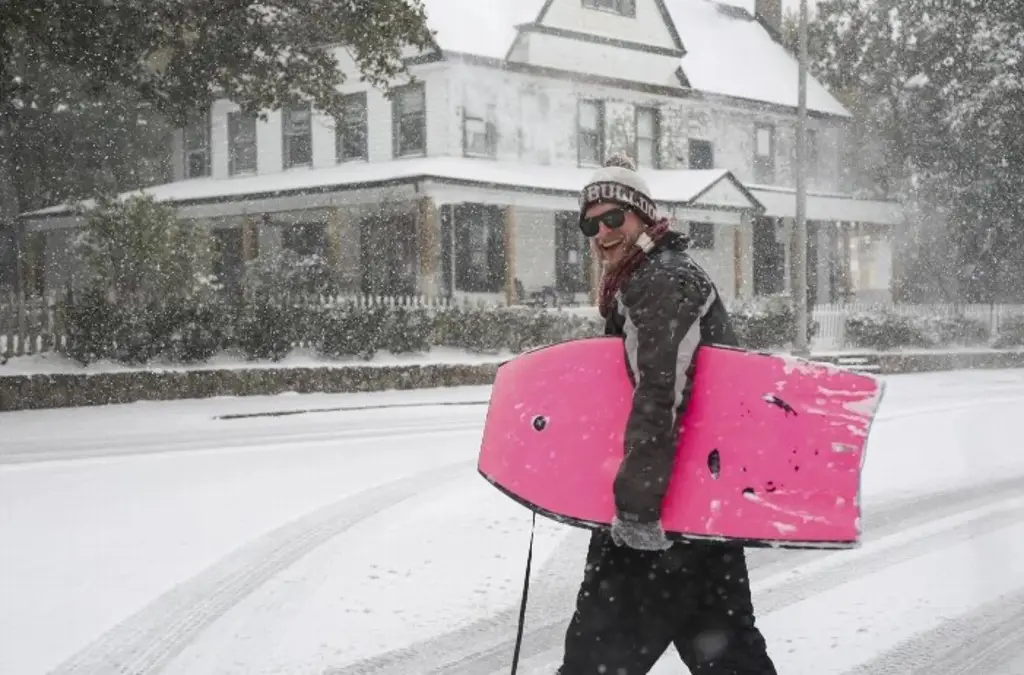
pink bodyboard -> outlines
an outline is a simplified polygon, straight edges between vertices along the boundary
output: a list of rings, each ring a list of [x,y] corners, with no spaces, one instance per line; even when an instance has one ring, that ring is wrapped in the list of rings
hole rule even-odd
[[[739,540],[747,545],[795,548],[856,547],[860,538],[860,478],[870,427],[884,392],[884,385],[874,377],[821,363],[727,347],[705,346],[698,349],[690,401],[680,421],[681,432],[674,469],[663,505],[663,526],[671,539]],[[542,515],[577,526],[595,528],[609,525],[614,515],[613,481],[623,457],[623,441],[633,393],[622,338],[598,337],[556,344],[520,355],[498,368],[487,412],[478,466],[479,472],[504,493]]]

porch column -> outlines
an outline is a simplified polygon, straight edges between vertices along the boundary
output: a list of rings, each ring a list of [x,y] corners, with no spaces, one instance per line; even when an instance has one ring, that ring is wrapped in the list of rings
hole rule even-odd
[[[736,278],[736,288],[735,295],[738,300],[750,300],[754,294],[753,271],[753,257],[754,253],[753,240],[753,217],[750,212],[742,212],[740,225],[734,229],[734,270]]]
[[[46,233],[38,231],[26,231],[23,235],[22,260],[23,258],[21,285],[22,297],[31,297],[37,295],[37,291],[43,287],[45,280],[45,261]]]
[[[831,265],[834,254],[834,248],[831,244],[837,224],[833,221],[821,221],[817,231],[817,248],[818,252],[816,264],[818,281],[815,302],[820,305],[829,303],[833,292],[831,274]]]
[[[199,253],[197,264],[206,275],[213,275],[215,260],[217,256],[216,245],[214,237],[214,221],[207,219],[189,219],[185,222],[193,229],[196,237],[200,237],[207,244]],[[244,221],[239,231],[244,237]],[[48,238],[47,251],[52,251],[51,245]],[[246,260],[243,258],[243,265]]]
[[[259,238],[260,216],[256,215],[250,215],[245,218],[242,225],[242,254],[243,262],[249,262],[259,256]]]
[[[794,257],[797,253],[796,248],[796,235],[795,220],[791,218],[782,218],[781,222],[783,229],[783,235],[785,244],[784,251],[784,271],[783,275],[784,283],[784,292],[791,296],[795,287],[794,267],[793,263]]]
[[[341,252],[342,216],[339,208],[335,207],[328,210],[326,218],[325,229],[325,252],[328,264],[337,271],[339,265]]]
[[[856,223],[856,248],[858,271],[858,278],[857,287],[862,291],[869,291],[874,290],[872,280],[874,261],[874,245],[867,240],[871,236],[870,230],[860,223]]]
[[[418,201],[417,224],[417,249],[419,266],[418,275],[418,288],[420,293],[429,297],[438,296],[439,284],[438,286],[441,251],[440,219],[438,209],[431,197],[423,197]]]
[[[741,297],[744,291],[743,256],[742,239],[741,231],[745,228],[750,226],[750,216],[745,213],[741,215],[741,223],[733,228],[732,246],[733,250],[734,293],[734,297],[738,299]]]
[[[516,256],[516,215],[514,206],[508,205],[503,208],[503,242],[505,254],[504,287],[507,304],[512,305],[518,302],[515,284]]]
[[[851,302],[854,298],[854,290],[852,274],[851,235],[851,231],[855,224],[850,222],[843,222],[838,240],[840,259],[840,265],[841,287],[843,302]]]

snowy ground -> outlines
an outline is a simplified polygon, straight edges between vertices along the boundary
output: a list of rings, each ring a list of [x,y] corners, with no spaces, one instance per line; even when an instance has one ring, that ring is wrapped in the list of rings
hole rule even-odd
[[[181,401],[0,414],[0,673],[270,674],[487,675],[508,672],[529,524],[527,513],[488,485],[474,471],[486,387],[436,391]],[[781,674],[794,675],[899,673],[1021,675],[1024,652],[1024,370],[893,376],[872,437],[864,480],[866,544],[859,550],[830,553],[755,550],[748,553],[760,619]],[[524,674],[552,675],[581,570],[586,533],[541,521],[524,653]],[[267,417],[219,417],[339,406],[365,409]],[[662,675],[686,671],[670,653],[655,670]]]

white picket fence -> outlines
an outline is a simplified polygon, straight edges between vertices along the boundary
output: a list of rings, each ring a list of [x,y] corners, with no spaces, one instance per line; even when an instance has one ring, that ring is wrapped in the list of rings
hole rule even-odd
[[[848,346],[846,338],[846,323],[849,318],[862,314],[871,314],[876,315],[883,311],[903,316],[914,317],[944,317],[961,316],[988,323],[992,335],[998,334],[1001,323],[1009,317],[1024,316],[1024,305],[958,305],[862,304],[852,303],[848,304],[826,304],[814,306],[813,319],[819,324],[819,330],[812,343],[816,350],[828,350],[841,349]]]

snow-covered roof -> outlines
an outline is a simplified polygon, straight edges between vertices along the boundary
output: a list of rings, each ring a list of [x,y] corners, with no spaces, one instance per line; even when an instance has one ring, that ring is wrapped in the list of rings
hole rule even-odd
[[[744,10],[709,0],[664,0],[687,53],[682,59],[683,70],[693,88],[705,92],[795,107],[798,103],[798,61],[781,44],[777,43],[763,26]],[[807,82],[807,109],[836,115],[849,116],[849,112],[818,82],[808,75]]]
[[[243,199],[249,197],[337,188],[341,190],[367,185],[416,180],[434,180],[572,194],[578,192],[591,177],[594,170],[574,167],[526,166],[516,163],[454,157],[433,157],[366,163],[352,163],[314,169],[296,169],[270,174],[223,179],[201,178],[172,182],[120,195],[121,200],[130,196],[145,194],[165,202],[194,202]],[[652,199],[665,204],[685,205],[704,194],[713,186],[723,181],[730,183],[745,196],[750,207],[759,209],[760,205],[726,169],[710,170],[640,170],[650,186]],[[24,214],[25,217],[36,218],[66,214],[70,210],[68,205],[59,205]],[[86,208],[91,208],[92,202],[85,202]]]
[[[798,106],[797,93],[798,62],[745,8],[714,0],[663,0],[686,51],[680,63],[687,78],[695,90],[732,97],[793,107]],[[504,59],[517,33],[517,26],[536,22],[545,0],[423,0],[430,28],[437,32],[437,42],[442,51]],[[808,110],[848,117],[850,113],[818,82],[808,75]]]
[[[517,33],[517,25],[535,22],[544,4],[544,0],[423,0],[429,28],[436,31],[436,39],[442,51],[452,52],[504,59]]]

